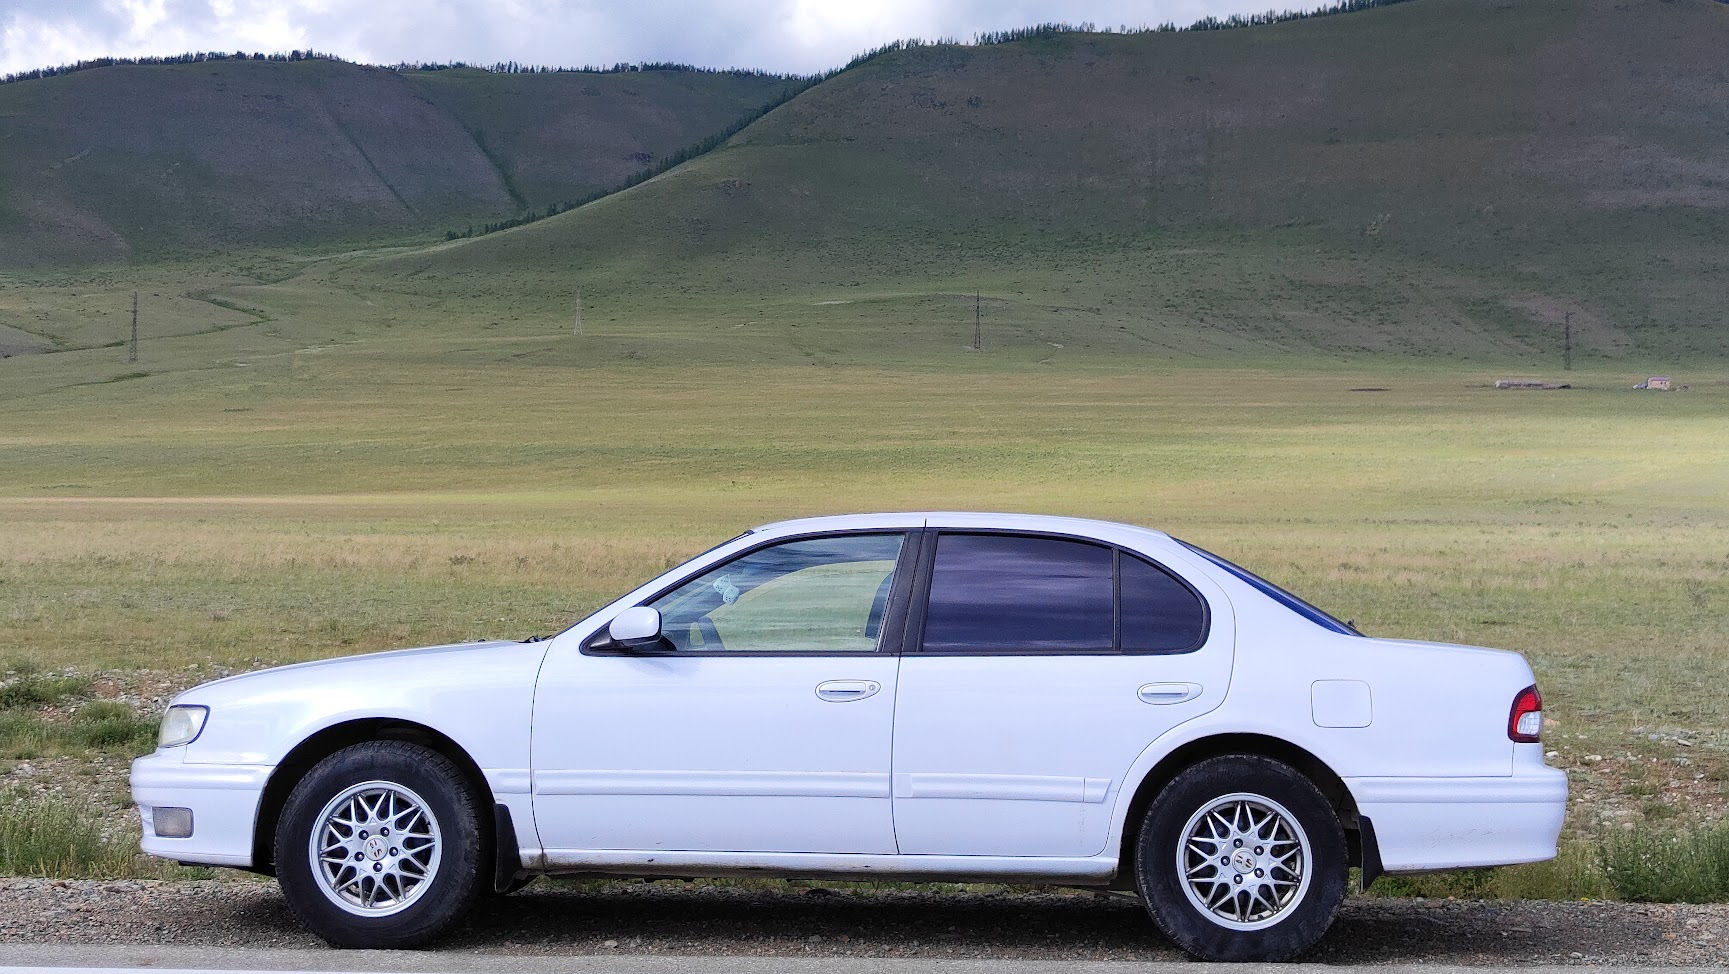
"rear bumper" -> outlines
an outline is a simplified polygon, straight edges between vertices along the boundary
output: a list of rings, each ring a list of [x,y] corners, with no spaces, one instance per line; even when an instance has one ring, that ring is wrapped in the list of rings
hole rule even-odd
[[[1383,869],[1390,873],[1496,866],[1553,859],[1565,812],[1567,781],[1564,772],[1540,765],[1520,767],[1514,775],[1499,777],[1441,778],[1345,778],[1361,814],[1373,821]]]
[[[141,849],[147,854],[182,862],[245,868],[253,865],[253,832],[262,792],[273,769],[268,766],[183,764],[183,754],[169,749],[134,760],[131,770],[132,796],[142,819]],[[159,807],[184,808],[192,811],[192,834],[182,839],[157,836],[153,824],[154,810]]]

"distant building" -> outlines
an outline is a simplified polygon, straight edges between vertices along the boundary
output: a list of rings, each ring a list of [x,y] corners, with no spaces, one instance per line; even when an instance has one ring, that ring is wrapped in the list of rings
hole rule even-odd
[[[1652,377],[1634,387],[1636,389],[1643,390],[1666,391],[1671,390],[1671,381],[1670,377],[1662,376]]]

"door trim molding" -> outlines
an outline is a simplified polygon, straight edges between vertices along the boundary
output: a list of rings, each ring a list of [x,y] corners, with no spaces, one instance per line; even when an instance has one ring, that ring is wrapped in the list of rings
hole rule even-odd
[[[1099,804],[1104,802],[1110,790],[1112,779],[1056,776],[947,773],[897,773],[893,777],[895,799],[950,799],[1039,801]]]
[[[626,795],[744,797],[890,798],[889,774],[883,773],[782,771],[610,770],[561,770],[534,772],[535,795]]]

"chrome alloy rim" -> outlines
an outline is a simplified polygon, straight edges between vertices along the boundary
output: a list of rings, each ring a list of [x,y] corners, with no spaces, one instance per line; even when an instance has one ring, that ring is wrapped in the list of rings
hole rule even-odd
[[[314,877],[325,896],[350,914],[375,917],[398,913],[413,904],[428,888],[440,862],[442,845],[438,824],[424,799],[410,789],[393,782],[371,781],[352,786],[332,798],[317,816],[307,849]]]
[[[1249,793],[1234,793],[1217,798],[1194,813],[1183,828],[1175,860],[1187,899],[1212,922],[1237,931],[1261,929],[1277,923],[1303,899],[1309,885],[1313,862],[1310,842],[1294,815],[1275,801]]]

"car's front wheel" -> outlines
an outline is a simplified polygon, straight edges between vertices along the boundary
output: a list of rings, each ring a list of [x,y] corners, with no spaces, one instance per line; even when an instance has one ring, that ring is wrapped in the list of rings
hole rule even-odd
[[[1162,789],[1143,820],[1136,852],[1136,876],[1146,908],[1163,932],[1190,954],[1207,961],[1282,961],[1308,949],[1326,932],[1347,889],[1348,859],[1343,829],[1331,804],[1307,777],[1284,763],[1257,755],[1228,755],[1204,760],[1182,771]]]
[[[449,759],[425,747],[403,741],[375,741],[350,746],[322,760],[296,786],[283,809],[274,841],[278,880],[295,914],[308,928],[336,947],[407,948],[429,941],[470,906],[479,890],[484,842],[479,805],[458,768]]]

